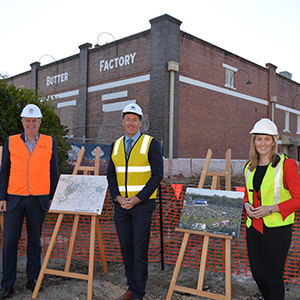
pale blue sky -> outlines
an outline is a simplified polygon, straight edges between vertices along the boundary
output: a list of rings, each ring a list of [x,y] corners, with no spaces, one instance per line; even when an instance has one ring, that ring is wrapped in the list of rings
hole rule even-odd
[[[300,23],[300,0],[294,0],[187,0],[183,1],[157,0],[148,1],[132,0],[117,0],[113,1],[95,0],[76,1],[72,0],[11,0],[0,3],[0,10],[1,29],[0,34],[1,47],[0,54],[0,72],[6,72],[12,76],[30,70],[30,64],[39,60],[45,54],[51,55],[57,60],[79,53],[78,46],[87,42],[95,44],[100,33],[109,32],[116,40],[151,28],[149,20],[166,13],[182,21],[181,30],[186,32],[233,53],[262,66],[267,63],[271,63],[277,66],[277,72],[286,71],[292,73],[292,79],[300,84],[300,41],[299,37]],[[99,42],[103,44],[114,40],[107,34],[101,34]],[[50,56],[44,56],[41,60],[41,66],[54,61]]]

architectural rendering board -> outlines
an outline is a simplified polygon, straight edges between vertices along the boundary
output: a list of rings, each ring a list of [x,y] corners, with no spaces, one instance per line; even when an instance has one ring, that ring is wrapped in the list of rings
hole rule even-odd
[[[81,212],[96,213],[101,214],[102,209],[105,198],[108,185],[106,176],[75,175],[74,175],[61,175],[59,180],[53,200],[51,205],[50,210],[60,211]]]

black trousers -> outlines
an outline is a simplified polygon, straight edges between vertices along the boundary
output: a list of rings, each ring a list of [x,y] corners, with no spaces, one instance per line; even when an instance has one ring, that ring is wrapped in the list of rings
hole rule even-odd
[[[153,211],[155,207],[155,201],[152,200],[153,204],[149,205],[148,209],[144,209],[144,211],[138,206],[128,210],[124,209],[118,204],[115,205],[115,212],[114,216],[115,224],[120,244],[127,280],[128,290],[133,291],[133,299],[142,299],[145,294],[145,289],[148,276],[148,254],[150,234],[151,222]]]
[[[16,280],[17,264],[17,253],[18,245],[21,234],[24,218],[26,215],[27,241],[27,264],[26,268],[28,279],[37,279],[41,268],[41,244],[40,239],[45,216],[45,212],[40,205],[38,197],[32,196],[24,196],[13,210],[4,212],[4,230],[3,234],[4,238],[2,263],[3,273],[1,284],[2,288],[10,287],[13,286]]]
[[[269,228],[264,225],[264,233],[262,234],[254,228],[252,226],[246,229],[246,237],[249,260],[251,270],[253,277],[259,288],[261,293],[265,300],[284,300],[284,281],[283,277],[285,264],[292,238],[292,225]]]

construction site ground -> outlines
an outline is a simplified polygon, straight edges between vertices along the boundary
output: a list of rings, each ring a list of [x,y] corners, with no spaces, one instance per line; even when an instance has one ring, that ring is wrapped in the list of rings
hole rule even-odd
[[[95,261],[93,284],[93,295],[92,299],[97,300],[116,299],[127,290],[126,279],[122,263],[112,262],[107,261],[108,271],[108,275],[104,274],[103,267],[101,261]],[[38,293],[37,299],[42,300],[76,300],[87,299],[87,281],[45,274],[43,282],[43,290]],[[161,263],[149,263],[149,275],[144,300],[161,300],[166,299],[174,270],[175,265],[164,265],[163,270]],[[232,275],[232,300],[250,300],[263,299],[260,295],[259,291],[251,276],[240,276]],[[26,274],[26,256],[18,256],[17,279],[14,288],[13,299],[20,300],[32,299],[32,292],[26,288],[27,277]],[[206,271],[205,274],[203,290],[218,294],[225,294],[225,274],[221,272]],[[198,283],[199,269],[188,267],[181,267],[177,283],[177,285],[196,289]],[[285,300],[300,299],[300,285],[296,284],[287,283],[285,287],[286,294]],[[72,260],[70,271],[79,273],[87,274],[88,270],[88,261],[82,260]],[[179,183],[192,185],[194,186],[198,184],[200,178],[173,178],[165,181],[169,183]],[[210,299],[201,297],[174,291],[172,300],[185,300]],[[64,270],[65,259],[51,258],[47,268],[51,269]],[[238,176],[232,179],[232,190],[236,186],[243,186],[243,176]],[[205,183],[205,187],[210,187],[210,181],[208,177]],[[225,186],[224,182],[221,178],[221,186]]]
[[[108,275],[104,275],[102,264],[99,260],[95,262],[93,285],[93,300],[112,300],[116,299],[125,292],[127,288],[124,270],[122,263],[107,262],[108,268]],[[87,281],[45,274],[43,282],[43,290],[38,293],[37,299],[42,300],[80,300],[87,299]],[[174,270],[174,265],[165,265],[162,271],[160,263],[149,263],[149,276],[144,300],[161,300],[166,299]],[[232,276],[232,289],[233,293],[232,300],[253,300],[262,299],[252,277],[236,276]],[[13,299],[20,300],[32,299],[32,292],[26,288],[27,277],[26,274],[26,257],[20,256],[18,259],[18,265],[17,280],[14,289]],[[216,272],[205,272],[204,286],[203,290],[219,294],[225,295],[225,278],[224,273]],[[195,268],[182,267],[176,284],[186,287],[197,288],[199,270]],[[286,284],[286,300],[300,299],[300,285],[294,284]],[[80,260],[72,260],[71,272],[88,273],[88,262]],[[180,293],[175,291],[171,300],[185,300],[210,299],[188,294]],[[51,269],[64,270],[65,260],[61,259],[51,259],[48,266]]]

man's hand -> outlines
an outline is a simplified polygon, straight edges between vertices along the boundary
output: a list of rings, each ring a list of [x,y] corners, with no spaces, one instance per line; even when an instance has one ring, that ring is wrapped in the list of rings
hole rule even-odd
[[[0,201],[0,212],[6,212],[6,201],[4,200],[2,201]]]
[[[131,196],[133,197],[126,198],[127,203],[127,207],[130,207],[125,209],[130,209],[134,207],[137,204],[141,202],[141,201],[138,197],[134,196]]]
[[[141,201],[138,197],[134,196],[127,198],[123,197],[119,195],[119,196],[116,197],[116,199],[120,204],[122,208],[126,209],[130,209],[132,208]]]
[[[119,195],[115,198],[116,200],[117,201],[118,201],[122,208],[126,209],[130,209],[131,207],[128,206],[127,199],[124,197]]]

